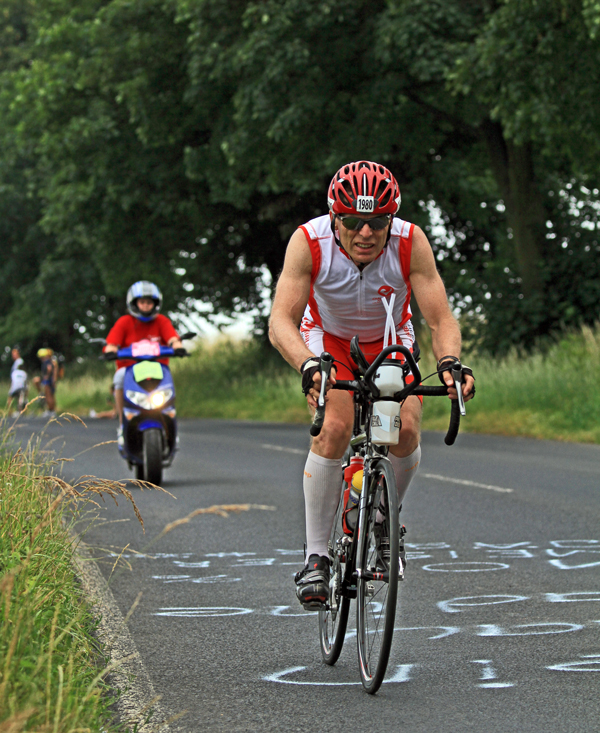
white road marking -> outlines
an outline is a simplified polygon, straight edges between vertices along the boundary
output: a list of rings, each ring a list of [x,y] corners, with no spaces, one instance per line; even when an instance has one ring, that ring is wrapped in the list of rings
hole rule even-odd
[[[454,478],[440,475],[420,472],[418,475],[425,478],[473,487],[503,493],[512,493],[514,489],[485,484],[472,481]]]
[[[285,684],[309,686],[336,686],[361,685],[361,682],[332,682],[310,681],[301,681],[286,679],[282,678],[294,673],[303,671],[308,668],[305,666],[296,666],[262,677],[263,681],[277,682]],[[384,680],[384,683],[398,683],[405,682],[410,680],[410,673],[415,664],[404,664],[396,666],[396,670],[392,677]]]
[[[536,624],[532,623],[512,626],[506,628],[492,624],[479,624],[481,630],[477,632],[477,636],[483,637],[498,636],[523,636],[566,633],[580,630],[584,628],[583,624],[560,622],[544,622]],[[508,631],[511,629],[524,629],[521,631]]]
[[[569,603],[576,602],[593,601],[597,602],[600,601],[600,592],[594,591],[572,591],[574,592],[558,593],[546,593],[546,601],[554,603]]]
[[[559,559],[549,560],[548,562],[555,567],[562,570],[582,569],[587,568],[596,567],[600,566],[600,561],[571,565],[565,563]]]
[[[298,449],[281,446],[276,445],[272,444],[261,444],[261,447],[268,450],[272,450],[292,453],[295,454],[302,455],[306,456],[308,453],[308,449]]]
[[[460,573],[469,572],[486,572],[507,569],[511,566],[504,563],[496,563],[481,561],[465,561],[467,562],[449,563],[440,563],[421,566],[423,570],[434,572]]]
[[[582,659],[590,661],[575,661],[545,667],[549,670],[569,672],[600,672],[600,655],[594,654],[589,655],[580,655]]]
[[[600,541],[595,539],[588,540],[586,539],[581,539],[579,540],[564,540],[550,541],[550,544],[558,548],[565,549],[589,549],[589,547],[593,545],[597,546],[600,545]]]
[[[491,660],[472,660],[472,663],[483,665],[481,680],[485,681],[481,682],[477,687],[491,689],[513,687],[515,683],[489,682],[484,682],[487,680],[492,680],[496,679],[496,672],[491,665]]]
[[[164,607],[151,615],[158,616],[183,617],[216,617],[240,615],[244,615],[253,613],[253,609],[234,607]]]
[[[437,606],[441,611],[449,613],[458,613],[462,612],[464,607],[470,607],[494,605],[524,601],[529,600],[530,597],[514,595],[484,595],[480,596],[474,596],[460,597],[438,602]]]

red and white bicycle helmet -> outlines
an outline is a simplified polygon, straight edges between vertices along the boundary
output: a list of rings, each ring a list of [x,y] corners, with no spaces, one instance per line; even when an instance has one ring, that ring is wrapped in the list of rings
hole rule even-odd
[[[330,184],[328,192],[328,201],[329,209],[335,214],[396,214],[400,206],[401,196],[397,181],[387,168],[377,163],[369,161],[357,161],[345,165],[337,171]]]

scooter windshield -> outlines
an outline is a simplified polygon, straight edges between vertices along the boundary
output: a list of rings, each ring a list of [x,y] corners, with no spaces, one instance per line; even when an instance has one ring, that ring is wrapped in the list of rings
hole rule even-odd
[[[144,361],[138,363],[133,366],[133,375],[136,382],[140,382],[147,379],[152,379],[163,380],[163,369],[160,363],[152,361]]]

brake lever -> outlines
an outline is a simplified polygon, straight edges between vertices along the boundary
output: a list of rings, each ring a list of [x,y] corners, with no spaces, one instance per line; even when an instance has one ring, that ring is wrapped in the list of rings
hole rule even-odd
[[[331,371],[331,367],[333,363],[333,360],[328,353],[326,358],[321,357],[321,386],[320,393],[318,399],[318,407],[324,407],[325,403],[325,398],[327,382]]]
[[[461,416],[466,416],[466,411],[462,391],[462,366],[459,361],[452,367],[451,372],[452,376],[457,392],[458,403]]]

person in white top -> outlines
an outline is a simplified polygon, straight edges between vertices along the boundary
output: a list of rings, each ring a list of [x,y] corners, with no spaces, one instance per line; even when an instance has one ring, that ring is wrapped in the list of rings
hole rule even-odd
[[[385,338],[412,348],[414,335],[410,319],[410,300],[412,292],[430,329],[433,351],[440,367],[447,365],[449,370],[441,372],[452,400],[458,398],[449,369],[460,358],[461,344],[460,328],[450,309],[445,288],[436,267],[433,253],[425,233],[416,225],[395,218],[401,199],[398,182],[386,167],[370,161],[357,161],[343,166],[332,178],[328,192],[329,215],[318,217],[298,228],[288,243],[283,269],[277,285],[269,323],[270,341],[302,376],[302,385],[309,407],[314,411],[321,386],[317,358],[324,349],[336,358],[330,384],[337,379],[353,379],[352,364],[349,353],[350,339],[358,333],[361,347],[370,361],[382,350]],[[350,393],[338,390],[327,392],[328,405],[321,434],[313,440],[304,471],[304,487],[307,543],[304,569],[296,577],[298,599],[305,605],[324,603],[328,597],[329,565],[327,544],[340,495],[342,477],[341,460],[350,440],[353,423],[353,400]],[[402,425],[399,444],[390,448],[389,456],[394,466],[400,506],[420,462],[420,431],[422,404],[420,397],[409,396],[402,408]],[[461,390],[466,401],[474,395],[474,378],[467,374]]]
[[[27,401],[28,381],[28,377],[24,368],[24,362],[20,355],[20,351],[18,347],[14,347],[11,351],[11,355],[13,362],[10,373],[11,381],[8,397],[7,406],[7,411],[10,411],[12,404],[14,398],[17,402],[18,410],[21,411],[24,407]]]

